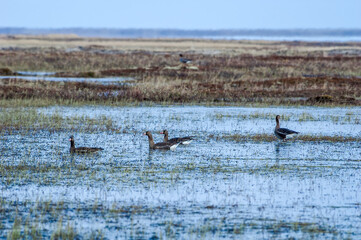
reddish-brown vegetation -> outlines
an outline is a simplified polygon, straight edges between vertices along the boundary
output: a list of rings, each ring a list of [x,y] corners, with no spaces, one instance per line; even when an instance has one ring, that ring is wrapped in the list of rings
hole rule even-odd
[[[242,54],[218,54],[188,53],[186,57],[193,58],[193,65],[187,66],[180,64],[176,53],[168,52],[163,53],[148,51],[110,51],[97,45],[97,48],[84,48],[80,51],[66,51],[53,48],[43,49],[20,49],[0,50],[0,75],[14,75],[16,70],[56,71],[56,77],[107,77],[122,76],[134,78],[134,84],[122,86],[107,86],[91,83],[51,82],[4,79],[0,80],[0,97],[8,99],[15,98],[40,98],[69,99],[77,101],[89,100],[100,101],[117,101],[192,102],[250,102],[320,104],[329,103],[359,105],[361,96],[361,55],[334,55],[321,51],[301,55],[276,53],[260,55]]]

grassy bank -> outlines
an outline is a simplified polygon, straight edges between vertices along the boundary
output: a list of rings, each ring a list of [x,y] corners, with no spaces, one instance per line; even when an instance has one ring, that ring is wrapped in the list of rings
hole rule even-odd
[[[180,80],[158,83],[157,80],[141,81],[134,85],[106,85],[82,82],[70,82],[34,81],[9,78],[0,80],[0,106],[39,106],[62,105],[82,105],[86,104],[115,105],[160,104],[184,104],[229,105],[302,105],[319,106],[360,105],[360,95],[361,81],[356,79],[322,78],[305,79],[298,81],[293,79],[287,80],[272,80],[254,83],[250,82],[234,83],[233,87],[227,88],[219,84],[208,83],[185,80]],[[238,86],[242,86],[244,90],[238,90]]]

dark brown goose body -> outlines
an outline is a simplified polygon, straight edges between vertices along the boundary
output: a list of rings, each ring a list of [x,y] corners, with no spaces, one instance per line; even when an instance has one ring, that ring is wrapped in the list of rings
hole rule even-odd
[[[69,140],[71,145],[70,148],[70,153],[79,153],[79,154],[94,153],[105,149],[101,148],[85,147],[80,147],[76,148],[75,146],[74,137],[72,136],[71,135]]]
[[[276,126],[274,132],[275,136],[281,140],[285,140],[287,137],[288,136],[295,134],[296,134],[300,133],[286,128],[280,128],[279,120],[280,116],[278,114],[276,117]]]
[[[154,143],[152,135],[150,131],[148,131],[143,134],[148,136],[149,144],[149,148],[151,149],[168,150],[175,150],[179,143],[173,142],[174,143],[166,142]]]
[[[164,142],[175,143],[179,143],[184,145],[188,145],[189,144],[194,140],[194,136],[190,136],[174,138],[168,139],[168,132],[167,130],[163,130],[160,134],[164,134]]]

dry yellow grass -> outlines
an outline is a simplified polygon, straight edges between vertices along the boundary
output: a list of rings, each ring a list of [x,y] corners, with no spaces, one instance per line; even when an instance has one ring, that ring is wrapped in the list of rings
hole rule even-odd
[[[26,36],[19,35],[13,36],[0,35],[0,46],[3,48],[15,47],[24,48],[48,48],[52,47],[60,49],[68,49],[82,47],[86,47],[103,48],[113,50],[126,51],[124,52],[133,51],[170,52],[187,52],[209,54],[219,54],[236,55],[240,54],[261,55],[270,55],[274,54],[291,55],[306,55],[312,53],[322,54],[327,56],[327,52],[334,51],[348,51],[353,52],[361,51],[361,43],[329,44],[307,43],[248,40],[218,40],[184,39],[120,39],[98,38],[84,38],[73,35]]]

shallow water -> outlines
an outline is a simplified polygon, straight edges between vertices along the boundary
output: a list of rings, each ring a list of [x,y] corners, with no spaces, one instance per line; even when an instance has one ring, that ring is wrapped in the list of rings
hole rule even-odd
[[[361,114],[361,107],[345,108],[322,108],[304,107],[274,108],[276,107],[264,108],[230,107],[176,106],[171,107],[126,107],[122,108],[110,107],[83,107],[77,108],[59,107],[47,108],[41,111],[49,113],[59,112],[65,116],[81,115],[82,116],[98,116],[103,115],[116,121],[119,128],[131,129],[135,131],[159,131],[165,128],[171,130],[169,135],[187,134],[203,136],[210,134],[255,134],[272,133],[275,126],[275,121],[274,119],[276,114],[282,115],[289,119],[286,121],[281,120],[281,127],[286,127],[300,132],[304,134],[332,136],[334,135],[351,136],[360,136]]]
[[[129,84],[129,82],[127,82],[135,79],[128,77],[113,77],[93,78],[89,78],[67,77],[54,77],[55,72],[37,72],[19,71],[17,76],[0,76],[0,79],[11,78],[22,79],[32,81],[41,80],[45,81],[68,82],[83,82],[96,83],[104,85],[120,85]]]
[[[307,238],[344,238],[359,239],[361,235],[361,178],[359,173],[361,169],[361,142],[316,142],[295,140],[286,142],[272,141],[231,141],[221,136],[236,134],[246,135],[259,134],[272,134],[275,123],[274,118],[277,113],[282,116],[281,126],[296,130],[306,135],[329,136],[351,136],[359,138],[361,131],[361,108],[315,108],[311,107],[289,108],[270,107],[264,108],[181,106],[159,107],[61,107],[39,108],[39,112],[50,114],[58,113],[64,116],[104,116],[113,120],[120,131],[92,132],[63,131],[51,132],[47,130],[25,133],[2,134],[1,163],[4,167],[18,167],[22,174],[1,176],[0,195],[7,210],[0,218],[4,231],[0,231],[0,237],[6,237],[13,225],[14,217],[17,208],[19,218],[44,219],[38,224],[43,236],[50,236],[59,222],[59,216],[63,216],[63,222],[72,225],[80,238],[88,238],[90,232],[100,230],[105,238],[167,238],[199,239],[222,238],[270,239]],[[158,132],[167,128],[171,137],[194,135],[198,138],[187,146],[180,146],[174,151],[149,151],[147,138],[141,134],[147,130],[152,131],[156,142],[161,141],[162,137]],[[70,156],[68,137],[73,134],[77,146],[104,147],[104,151],[94,155]],[[49,203],[51,211],[33,210],[45,203]],[[63,204],[60,210],[50,206]]]

